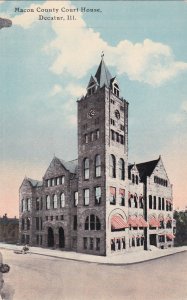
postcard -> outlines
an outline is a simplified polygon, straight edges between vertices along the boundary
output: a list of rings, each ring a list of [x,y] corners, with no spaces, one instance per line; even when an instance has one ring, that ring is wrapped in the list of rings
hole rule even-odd
[[[175,218],[177,211],[186,211],[187,143],[187,40],[186,36],[187,18],[187,1],[75,1],[60,0],[28,1],[0,0],[0,9],[0,192],[0,297],[4,299],[25,300],[41,299],[50,300],[119,299],[186,299],[186,243],[181,244]]]

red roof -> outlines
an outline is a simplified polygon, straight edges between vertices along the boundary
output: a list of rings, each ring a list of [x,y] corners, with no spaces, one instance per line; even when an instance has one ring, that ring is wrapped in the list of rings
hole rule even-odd
[[[112,229],[121,229],[129,227],[127,223],[122,217],[118,215],[114,215],[113,217],[112,215],[111,222]]]
[[[166,235],[168,239],[172,239],[171,240],[175,238],[175,236],[171,233],[167,233]]]
[[[154,217],[151,217],[149,221],[149,225],[152,227],[159,227],[160,226],[160,222]]]
[[[139,227],[148,227],[148,224],[142,216],[139,218],[140,223],[141,221],[142,226]]]
[[[137,218],[135,217],[129,217],[128,222],[128,224],[132,227],[138,227],[138,225]]]

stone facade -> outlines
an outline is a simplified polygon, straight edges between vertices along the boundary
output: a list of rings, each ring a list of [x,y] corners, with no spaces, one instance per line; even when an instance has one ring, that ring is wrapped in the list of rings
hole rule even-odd
[[[173,211],[172,188],[163,164],[161,157],[156,160],[138,164],[129,164],[128,159],[128,102],[120,96],[119,87],[115,77],[111,75],[102,59],[95,76],[91,76],[87,89],[87,94],[77,101],[78,107],[78,160],[66,162],[54,156],[41,182],[29,178],[25,178],[20,188],[20,242],[44,247],[57,248],[98,255],[110,255],[123,253],[136,250],[148,250],[152,246],[163,248],[173,246]]]
[[[8,218],[7,214],[6,214],[2,217],[0,217],[0,242],[2,242],[14,244],[18,243],[19,239],[19,221],[16,217],[14,218]]]

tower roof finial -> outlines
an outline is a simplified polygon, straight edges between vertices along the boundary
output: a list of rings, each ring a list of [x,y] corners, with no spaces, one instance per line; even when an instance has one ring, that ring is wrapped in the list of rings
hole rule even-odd
[[[101,55],[102,61],[104,57],[104,51],[102,51]]]

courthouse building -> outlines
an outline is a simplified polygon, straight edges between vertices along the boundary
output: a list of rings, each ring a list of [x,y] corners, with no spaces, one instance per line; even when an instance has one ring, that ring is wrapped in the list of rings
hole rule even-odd
[[[77,101],[78,109],[78,159],[68,162],[57,157],[53,158],[41,181],[25,178],[20,186],[20,242],[36,246],[55,248],[99,255],[110,255],[139,250],[148,250],[152,247],[167,248],[173,246],[173,208],[172,187],[160,156],[151,161],[135,164],[128,163],[128,108],[129,104],[120,94],[120,87],[115,77],[111,76],[102,56],[101,61],[95,75],[90,78],[87,88],[86,95]]]

